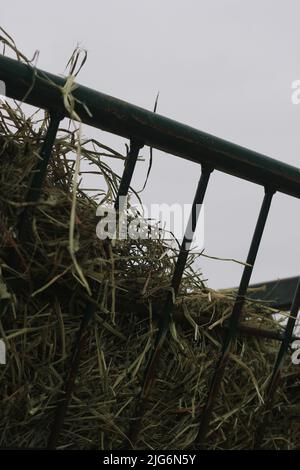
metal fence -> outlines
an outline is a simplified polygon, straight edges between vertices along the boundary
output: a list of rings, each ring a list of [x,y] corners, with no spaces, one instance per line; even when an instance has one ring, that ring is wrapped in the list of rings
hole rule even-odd
[[[175,121],[83,86],[78,85],[73,94],[75,101],[75,111],[83,123],[129,139],[130,146],[115,205],[118,210],[118,197],[127,195],[140,149],[146,145],[197,163],[201,165],[201,174],[191,210],[192,229],[195,230],[197,219],[197,205],[203,203],[211,173],[216,170],[250,181],[264,187],[265,193],[251,243],[231,315],[225,333],[221,353],[212,376],[205,407],[200,418],[196,444],[200,449],[204,446],[214,406],[215,399],[220,390],[233,341],[242,327],[239,323],[253,269],[274,193],[281,192],[300,199],[300,169],[210,135]],[[66,79],[59,77],[6,57],[0,55],[0,79],[6,84],[6,96],[49,111],[50,115],[49,126],[40,153],[42,158],[38,164],[27,199],[35,202],[39,197],[60,122],[65,117],[70,117],[63,103],[62,90]],[[300,307],[300,280],[298,280],[287,324],[283,334],[248,327],[247,333],[275,339],[279,342],[278,354],[266,393],[265,417],[272,406],[272,401],[277,388],[284,359],[290,344],[295,339],[293,335],[297,314]],[[136,411],[141,420],[143,413],[143,405],[148,397],[154,382],[161,350],[169,329],[173,304],[173,297],[170,293],[167,298],[163,316],[158,329],[153,352],[147,365],[141,394],[138,400]],[[65,398],[58,407],[49,441],[49,448],[55,448],[63,424],[79,362],[81,335],[91,315],[92,306],[82,321],[68,379],[65,386]],[[172,291],[177,295],[189,252],[188,244],[189,240],[186,233],[182,243],[171,282]],[[266,417],[257,428],[254,448],[260,448],[267,423]],[[140,421],[136,421],[129,435],[132,442],[136,441],[140,427]]]

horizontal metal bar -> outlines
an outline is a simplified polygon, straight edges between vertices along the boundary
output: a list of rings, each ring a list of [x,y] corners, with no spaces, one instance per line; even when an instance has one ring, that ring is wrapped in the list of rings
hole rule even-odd
[[[77,101],[75,109],[81,120],[87,124],[130,139],[141,141],[145,144],[194,162],[211,166],[220,171],[266,186],[272,186],[278,191],[295,197],[300,198],[300,169],[200,131],[196,129],[136,106],[83,86],[78,85],[73,94]],[[10,97],[44,109],[55,109],[68,115],[63,103],[62,87],[64,86],[66,79],[37,69],[12,59],[0,55],[0,79],[6,83],[6,94]]]

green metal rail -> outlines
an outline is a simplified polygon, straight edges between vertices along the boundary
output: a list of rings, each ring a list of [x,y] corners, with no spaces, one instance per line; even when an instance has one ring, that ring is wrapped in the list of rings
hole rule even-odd
[[[140,148],[146,145],[200,164],[202,170],[192,207],[188,229],[182,243],[171,282],[172,291],[177,295],[189,252],[190,241],[190,227],[195,231],[198,213],[197,206],[203,203],[212,171],[217,170],[250,181],[264,187],[265,193],[231,316],[226,326],[222,350],[211,380],[206,405],[201,414],[196,442],[200,449],[204,446],[216,398],[220,391],[233,341],[239,332],[246,328],[248,333],[273,338],[279,341],[280,345],[272,376],[268,386],[265,410],[269,412],[279,379],[284,358],[292,341],[296,318],[300,305],[300,283],[298,279],[291,307],[292,316],[290,316],[284,334],[278,335],[266,331],[248,328],[239,323],[254,265],[274,194],[278,191],[300,199],[300,169],[223,140],[175,121],[83,86],[78,85],[73,94],[76,100],[75,110],[82,122],[129,139],[130,147],[115,204],[117,210],[119,206],[119,197],[127,194],[138,156]],[[36,201],[39,197],[60,122],[65,117],[70,117],[64,106],[62,90],[66,82],[65,78],[59,77],[6,57],[0,55],[0,80],[5,82],[7,96],[40,108],[47,109],[50,113],[50,122],[40,153],[41,159],[37,166],[29,193],[26,201]],[[134,423],[128,435],[134,447],[138,437],[147,401],[153,386],[159,363],[160,354],[169,330],[173,306],[173,297],[168,295],[156,338],[153,352],[146,368],[141,394],[137,399]],[[49,437],[48,448],[56,448],[64,422],[80,361],[80,352],[85,330],[92,315],[97,307],[92,299],[87,299],[87,311],[82,319],[75,345],[69,373],[66,379],[61,399],[55,414],[51,433]],[[254,446],[260,448],[267,423],[268,413],[262,413],[264,417],[258,425]],[[19,236],[22,236],[23,218],[19,222]]]
[[[140,141],[144,144],[197,163],[210,165],[215,169],[262,185],[274,187],[275,190],[300,198],[300,169],[218,138],[157,114],[83,86],[79,85],[73,94],[78,100],[76,111],[84,123],[127,138]],[[47,109],[67,115],[63,103],[61,89],[65,83],[65,79],[40,70],[34,69],[20,62],[0,56],[0,79],[6,83],[7,96],[20,100],[37,107]],[[91,113],[91,117],[80,103],[85,103]]]

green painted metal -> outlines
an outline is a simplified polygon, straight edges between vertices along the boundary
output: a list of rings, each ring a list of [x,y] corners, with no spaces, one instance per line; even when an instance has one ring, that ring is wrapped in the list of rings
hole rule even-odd
[[[270,413],[272,406],[275,394],[280,382],[282,370],[287,352],[291,342],[300,306],[300,277],[298,281],[291,308],[290,314],[278,354],[274,366],[272,375],[268,384],[265,399],[264,413],[262,413],[262,420],[256,431],[254,446],[255,449],[260,449],[265,431],[270,419]]]
[[[177,297],[180,285],[190,250],[191,236],[195,231],[200,212],[198,208],[202,206],[204,200],[210,177],[212,170],[211,168],[203,167],[195,195],[191,210],[189,223],[188,221],[185,235],[181,245],[171,282],[172,294],[169,290],[162,312],[158,329],[155,338],[154,349],[148,361],[146,368],[141,392],[137,406],[137,414],[140,418],[133,422],[129,432],[130,442],[135,443],[139,433],[144,413],[146,409],[146,404],[154,384],[158,369],[160,356],[163,348],[164,343],[168,334],[174,305],[174,297]]]
[[[75,110],[80,120],[84,123],[130,139],[131,143],[131,150],[119,189],[119,195],[127,192],[134,169],[139,149],[145,144],[150,146],[200,164],[210,171],[202,173],[200,188],[201,202],[204,196],[210,172],[215,169],[264,186],[266,193],[252,242],[231,318],[230,319],[221,357],[214,374],[208,398],[202,417],[196,441],[203,444],[208,429],[214,401],[223,377],[231,343],[236,336],[239,325],[239,317],[242,309],[256,256],[274,192],[279,191],[300,199],[300,169],[257,153],[133,105],[85,87],[78,85],[72,92],[76,102]],[[48,109],[52,118],[56,115],[56,121],[52,119],[48,137],[45,141],[41,153],[44,157],[35,176],[32,195],[36,198],[41,186],[60,119],[68,114],[63,102],[63,88],[67,79],[47,73],[15,60],[0,56],[0,79],[5,82],[7,96],[40,108]],[[65,385],[66,398],[61,407],[57,407],[57,412],[49,442],[49,447],[55,447],[57,438],[62,427],[69,399],[78,367],[82,329],[93,311],[92,307],[89,313],[82,320],[70,374]],[[269,399],[275,392],[278,376],[283,359],[292,338],[296,315],[300,302],[300,284],[298,284],[291,311],[294,315],[290,317],[284,336],[276,338],[282,341],[269,389]],[[185,241],[177,261],[172,281],[173,291],[177,294],[187,255]],[[170,301],[158,335],[158,348],[167,331],[168,320],[172,305]],[[257,430],[261,441],[266,423]],[[144,413],[140,409],[140,417]]]
[[[274,193],[272,191],[266,190],[262,205],[254,232],[249,251],[236,298],[228,324],[228,330],[223,340],[222,349],[221,354],[216,366],[209,389],[207,400],[201,417],[200,424],[196,440],[197,443],[202,446],[207,434],[215,403],[216,397],[220,392],[221,386],[230,355],[232,344],[237,335],[240,319],[245,301],[245,298],[260,245]]]
[[[218,170],[261,185],[274,188],[278,191],[295,197],[300,198],[300,169],[200,131],[191,127],[115,98],[83,86],[79,85],[73,94],[77,100],[76,111],[84,123],[130,139],[140,141],[144,144],[178,156],[197,163],[211,166]],[[0,55],[0,79],[5,82],[7,96],[20,100],[24,100],[29,104],[42,108],[67,113],[64,107],[61,88],[65,85],[65,79],[29,66],[25,64]],[[83,104],[87,106],[91,115],[87,111]]]
[[[58,116],[51,114],[50,119],[49,126],[46,134],[45,139],[40,152],[40,159],[35,170],[31,184],[31,188],[29,192],[26,197],[26,201],[34,202],[39,199],[45,177],[47,172],[47,168],[50,160],[53,147],[55,141],[61,118],[58,114]]]
[[[250,285],[247,293],[247,297],[254,300],[259,301],[263,301],[268,305],[273,308],[284,310],[290,310],[298,282],[299,276],[294,277],[286,278],[272,281],[258,283]],[[237,290],[237,288],[233,289],[225,289],[224,292],[228,290]]]

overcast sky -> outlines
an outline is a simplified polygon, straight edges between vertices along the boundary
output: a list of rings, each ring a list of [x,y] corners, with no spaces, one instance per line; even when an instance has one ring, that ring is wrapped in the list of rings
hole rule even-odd
[[[21,50],[28,56],[32,56],[35,50],[41,51],[37,66],[55,74],[62,74],[69,57],[77,43],[88,50],[88,61],[79,76],[79,83],[152,110],[157,91],[160,91],[158,112],[204,131],[297,166],[300,158],[300,106],[291,104],[291,82],[300,78],[300,3],[296,0],[113,0],[58,1],[44,2],[11,0],[1,5],[1,25],[13,36]],[[205,206],[205,253],[214,256],[245,260],[263,195],[262,187],[216,172],[212,175]],[[300,274],[300,236],[299,200],[276,194],[274,200],[254,271],[252,281],[257,282]],[[143,199],[145,203],[174,202],[191,203],[200,173],[200,167],[178,158],[155,151],[153,169]],[[227,287],[237,285],[241,274],[241,266],[231,263],[202,259],[201,268],[210,287]],[[124,140],[93,129],[92,134],[101,142],[120,148],[124,148]],[[147,169],[147,161],[139,163],[133,184],[138,189],[142,186]],[[148,159],[148,148],[140,152]]]

